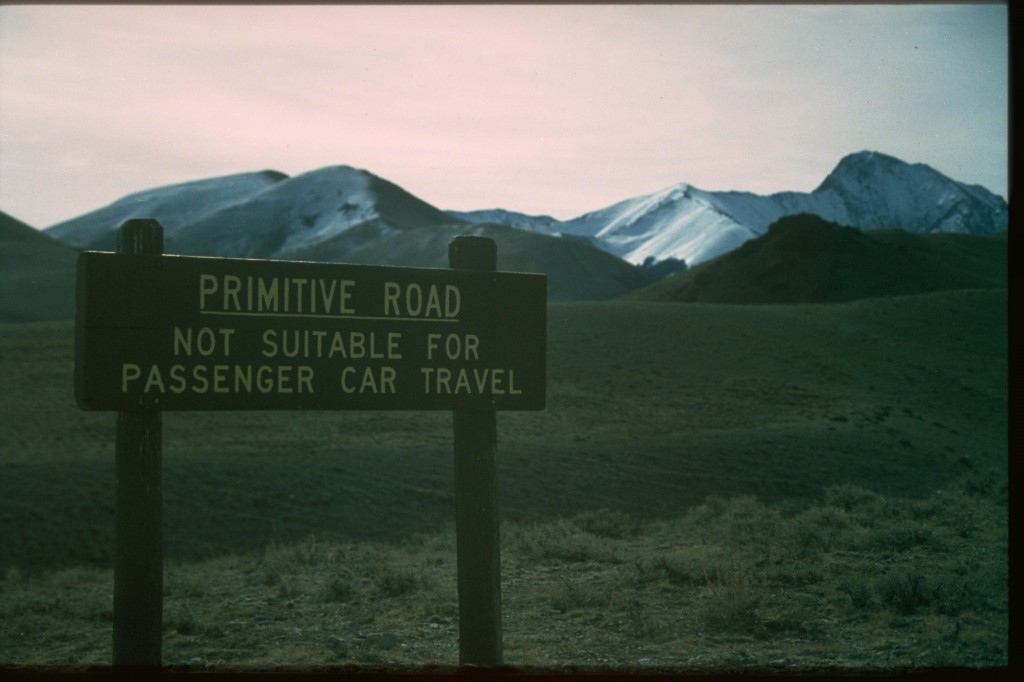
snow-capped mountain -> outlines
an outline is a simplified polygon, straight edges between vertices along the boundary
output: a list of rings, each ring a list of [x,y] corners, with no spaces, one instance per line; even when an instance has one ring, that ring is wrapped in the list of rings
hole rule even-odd
[[[316,255],[318,260],[331,260],[343,256],[360,245],[408,228],[459,221],[395,185],[366,171],[345,166],[330,166],[285,179],[255,196],[167,232],[167,250],[187,254],[290,259],[299,253]]]
[[[368,172],[346,166],[331,166],[291,177],[272,172],[215,178],[136,193],[104,208],[55,226],[47,231],[80,248],[111,250],[116,247],[116,234],[121,222],[132,217],[153,217],[164,226],[164,252],[193,255],[446,267],[448,239],[457,234],[485,233],[502,245],[498,263],[501,268],[549,274],[549,296],[559,299],[609,298],[652,282],[655,277],[582,240],[564,239],[548,234],[487,224],[471,225],[415,197],[398,186]]]
[[[812,194],[815,199],[837,206],[836,215],[823,217],[864,229],[892,227],[915,233],[963,233],[988,234],[1006,230],[1008,223],[1008,206],[1006,201],[980,186],[956,182],[924,164],[909,164],[878,152],[862,152],[845,157],[836,168]]]
[[[537,223],[515,216],[492,215],[492,221],[543,231],[591,238],[595,244],[635,264],[675,257],[692,266],[729,252],[749,240],[763,234],[772,223],[785,215],[814,214],[833,222],[862,229],[893,227],[916,233],[946,232],[988,234],[1008,229],[1008,206],[1006,201],[980,186],[956,182],[924,164],[910,164],[877,152],[864,151],[844,157],[819,187],[810,193],[782,192],[766,196],[737,191],[715,192],[701,190],[684,183],[651,194],[629,199],[561,223]],[[472,218],[472,212],[460,214]]]
[[[321,259],[328,260],[352,247],[353,243],[371,241],[397,230],[424,225],[459,221],[387,181],[368,172],[346,166],[331,166],[292,177],[273,171],[219,177],[135,193],[108,206],[49,228],[47,232],[67,243],[81,248],[112,249],[116,243],[116,231],[124,220],[136,217],[155,217],[165,229],[165,250],[170,253],[265,258],[292,258],[296,252],[309,252],[315,247],[321,247]]]
[[[49,227],[46,231],[49,235],[75,247],[112,250],[116,247],[116,233],[119,226],[128,219],[158,217],[165,230],[170,232],[188,223],[236,204],[244,202],[286,178],[284,174],[269,170],[200,180],[160,187],[131,194],[105,207]]]
[[[765,196],[741,191],[710,192],[682,183],[648,195],[628,199],[567,221],[497,209],[461,212],[441,210],[368,171],[341,165],[323,168],[292,177],[273,171],[235,175],[169,186],[136,193],[106,207],[51,227],[47,233],[79,248],[113,249],[117,227],[128,217],[154,217],[165,227],[165,248],[168,253],[336,261],[352,260],[360,251],[412,229],[437,225],[498,224],[549,237],[571,237],[577,248],[595,246],[635,265],[651,266],[674,258],[691,266],[725,254],[765,232],[771,224],[785,215],[814,214],[834,223],[862,229],[897,228],[914,233],[951,232],[986,234],[1008,229],[1007,201],[978,186],[956,182],[923,164],[909,164],[881,153],[864,151],[844,157],[818,188],[809,193],[781,192]]]

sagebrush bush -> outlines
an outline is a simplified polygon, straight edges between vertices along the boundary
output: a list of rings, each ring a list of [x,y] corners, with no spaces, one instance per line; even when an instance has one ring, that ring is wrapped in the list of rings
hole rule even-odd
[[[826,488],[824,496],[824,501],[826,505],[837,507],[848,513],[858,510],[875,508],[885,499],[876,493],[852,484],[841,484]]]
[[[584,531],[600,537],[620,539],[625,539],[633,537],[639,532],[641,525],[639,520],[623,512],[602,509],[597,511],[582,513],[573,518],[573,522]]]
[[[328,601],[337,602],[348,602],[356,595],[358,582],[351,570],[345,569],[340,569],[333,572],[328,578],[324,586],[323,595]]]
[[[578,580],[563,579],[553,590],[550,603],[552,608],[561,612],[569,612],[577,609],[604,608],[609,604],[610,596],[607,590],[600,586],[591,585]]]
[[[933,532],[930,528],[924,527],[912,522],[906,522],[880,529],[865,538],[872,549],[897,552],[905,552],[922,545],[928,544],[932,540]]]
[[[802,562],[786,561],[788,562],[772,564],[763,570],[763,578],[766,584],[772,586],[795,587],[803,587],[820,583],[825,579],[825,573],[817,566]]]
[[[699,614],[700,623],[712,631],[748,634],[755,634],[760,630],[761,624],[756,613],[760,598],[757,593],[747,588],[732,588],[710,591],[700,607]]]
[[[580,528],[573,520],[562,519],[556,522],[520,529],[507,535],[516,552],[525,559],[548,561],[583,562],[587,561],[616,562],[621,560],[619,553],[608,541]]]
[[[373,576],[373,584],[381,595],[388,597],[401,597],[417,591],[427,586],[429,582],[421,572],[408,567],[392,567],[388,566]]]
[[[703,584],[709,571],[714,571],[714,568],[708,565],[692,554],[674,554],[657,556],[650,560],[648,569],[658,571],[666,577],[672,585],[691,586]]]
[[[892,607],[897,613],[904,614],[914,613],[919,609],[931,604],[934,594],[934,589],[927,577],[917,569],[911,568],[881,576],[876,582],[876,589],[882,602]]]
[[[955,489],[927,498],[897,499],[846,486],[827,492],[824,500],[770,506],[750,497],[710,502],[677,519],[637,522],[627,515],[603,510],[540,524],[504,523],[502,530],[503,623],[508,661],[555,665],[576,660],[612,665],[707,665],[706,651],[716,651],[714,664],[746,666],[783,660],[786,666],[875,662],[883,659],[897,665],[984,665],[1005,660],[1008,623],[1008,536],[1005,505]],[[330,543],[308,538],[291,545],[272,545],[258,558],[240,557],[169,567],[165,585],[165,634],[170,661],[221,660],[233,650],[240,661],[309,663],[322,658],[369,666],[457,660],[458,603],[454,527],[441,534],[417,536],[401,543]],[[109,646],[111,575],[74,571],[27,577],[12,569],[0,580],[0,644],[19,648],[26,632],[59,632],[63,642],[77,641],[73,633],[60,631],[58,621],[71,620],[95,636],[89,660],[100,660]]]

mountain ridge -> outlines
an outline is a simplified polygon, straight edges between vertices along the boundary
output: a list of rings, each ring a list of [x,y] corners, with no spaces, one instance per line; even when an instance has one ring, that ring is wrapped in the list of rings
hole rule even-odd
[[[421,225],[458,221],[397,186],[367,171],[343,165],[334,165],[314,170],[282,180],[247,201],[230,206],[168,232],[168,248],[184,254],[288,259],[295,252],[330,243],[351,230],[363,229],[379,236]],[[346,249],[327,249],[318,260],[344,258]]]
[[[116,230],[127,219],[158,217],[165,230],[172,231],[183,225],[252,197],[288,177],[274,169],[195,180],[134,192],[105,206],[77,217],[58,223],[43,230],[47,234],[73,247],[109,250],[116,248]]]
[[[522,214],[489,218],[503,223],[520,222],[523,228],[592,238],[597,245],[637,265],[652,257],[659,261],[672,257],[693,265],[721,256],[764,233],[768,226],[785,215],[812,213],[830,221],[862,229],[896,228],[915,233],[950,232],[988,234],[1008,229],[1008,202],[979,185],[968,185],[951,179],[923,163],[911,164],[883,153],[865,150],[846,155],[812,193],[786,191],[765,195],[735,190],[707,191],[682,182],[650,194],[629,198],[558,224],[524,220]],[[474,212],[460,212],[462,218],[473,220]]]
[[[896,228],[915,233],[955,232],[987,234],[1008,229],[1008,202],[981,186],[959,183],[923,163],[908,163],[884,153],[866,150],[846,155],[812,192],[783,191],[764,196],[740,190],[706,191],[684,182],[644,195],[628,198],[563,222],[546,215],[529,215],[502,208],[473,211],[443,211],[389,181],[364,170],[342,165],[328,166],[292,177],[270,170],[211,178],[135,192],[107,206],[48,228],[48,234],[79,248],[112,248],[117,225],[131,217],[155,217],[166,227],[168,246],[184,253],[280,258],[320,243],[329,247],[323,258],[343,258],[375,238],[385,238],[397,231],[428,225],[490,223],[547,235],[576,237],[636,265],[675,259],[692,266],[725,254],[765,232],[770,224],[786,215],[812,213],[830,221],[860,229]],[[260,221],[264,229],[255,235],[251,226]],[[270,224],[261,213],[274,217]]]

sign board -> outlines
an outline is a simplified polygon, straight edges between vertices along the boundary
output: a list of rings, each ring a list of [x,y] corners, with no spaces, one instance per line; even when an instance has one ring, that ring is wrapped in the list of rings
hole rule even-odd
[[[546,361],[546,276],[536,274],[97,252],[83,252],[78,259],[76,325],[75,392],[79,407],[88,410],[276,410],[280,409],[447,410],[481,408],[504,410],[538,410],[544,408]]]

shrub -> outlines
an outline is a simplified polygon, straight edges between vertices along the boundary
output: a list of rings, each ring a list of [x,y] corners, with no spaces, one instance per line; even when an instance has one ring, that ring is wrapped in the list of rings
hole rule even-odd
[[[823,572],[816,567],[801,563],[789,561],[784,564],[776,564],[764,570],[764,578],[770,584],[791,587],[800,587],[820,583],[824,577]]]
[[[345,603],[351,600],[356,595],[356,581],[352,572],[347,569],[342,569],[337,571],[329,577],[324,587],[324,598],[329,601]]]
[[[602,608],[607,606],[610,600],[608,592],[580,582],[564,579],[553,590],[550,604],[553,609],[565,613],[576,609],[593,608]]]
[[[584,531],[600,537],[619,539],[626,539],[635,537],[642,527],[638,520],[622,512],[601,509],[597,511],[587,512],[577,515],[574,519],[574,523]]]
[[[805,555],[813,553],[851,546],[858,534],[858,526],[847,512],[837,507],[812,507],[794,518],[787,529],[786,538],[786,546]]]
[[[825,489],[825,505],[846,513],[849,519],[860,526],[869,528],[901,514],[899,508],[883,495],[852,484],[841,484]]]
[[[412,569],[404,567],[387,567],[374,577],[373,581],[375,588],[385,597],[399,597],[419,590],[426,586],[426,581],[422,574]]]
[[[766,636],[776,633],[800,633],[807,634],[813,631],[813,624],[817,614],[816,609],[805,600],[793,599],[787,596],[778,604],[758,609],[759,635]]]
[[[931,603],[934,591],[932,587],[928,584],[925,576],[916,570],[909,570],[883,576],[878,580],[877,589],[882,602],[891,606],[900,614],[910,614]]]
[[[509,536],[510,544],[525,558],[552,561],[582,562],[591,560],[606,562],[618,562],[620,558],[615,548],[608,547],[607,543],[596,536],[580,528],[574,522],[563,519],[553,523],[549,523],[519,530]]]
[[[850,599],[851,604],[854,609],[863,610],[873,606],[875,602],[875,592],[872,581],[858,580],[839,584],[839,590],[847,595]]]
[[[699,621],[707,628],[720,632],[733,632],[747,634],[756,634],[762,628],[755,612],[759,602],[757,594],[745,588],[711,591],[699,610]]]
[[[791,554],[796,558],[805,558],[821,552],[829,545],[829,537],[827,532],[821,528],[814,525],[797,520],[792,520],[786,527],[783,533],[781,546],[787,553]]]
[[[748,587],[746,569],[743,563],[732,557],[725,561],[720,561],[707,567],[705,574],[707,585],[705,596],[699,611],[699,619],[708,628],[718,631],[730,631],[751,634],[759,630],[759,626],[755,611],[759,603],[758,593]]]
[[[825,491],[825,501],[827,505],[834,506],[847,512],[874,503],[878,498],[877,494],[852,484],[843,484],[830,487]]]
[[[877,530],[868,536],[867,541],[872,549],[897,552],[903,552],[918,546],[928,544],[932,539],[933,533],[931,529],[911,524]]]
[[[668,555],[654,558],[654,565],[665,573],[670,583],[683,586],[700,584],[705,578],[708,568],[691,555]]]

